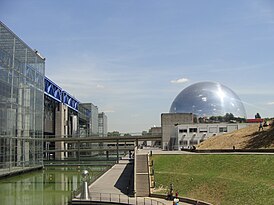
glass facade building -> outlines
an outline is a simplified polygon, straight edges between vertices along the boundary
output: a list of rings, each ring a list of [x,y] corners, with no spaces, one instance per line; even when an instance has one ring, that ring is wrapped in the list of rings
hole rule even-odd
[[[33,50],[27,45],[0,21],[0,175],[25,169],[41,166],[43,165],[43,122],[44,118],[43,114],[44,104],[44,89],[45,67],[45,60],[37,51]]]

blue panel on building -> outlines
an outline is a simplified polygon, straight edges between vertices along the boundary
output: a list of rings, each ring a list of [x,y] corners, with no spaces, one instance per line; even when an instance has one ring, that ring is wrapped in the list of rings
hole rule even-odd
[[[71,96],[65,91],[64,90],[62,91],[63,103],[65,104],[71,108],[76,111],[78,111],[78,107],[79,103],[76,99]]]
[[[58,101],[58,102],[62,102],[62,89],[57,85],[50,80],[46,77],[45,78],[45,88],[44,92],[52,98]]]
[[[44,93],[46,94],[52,98],[56,100],[65,104],[72,109],[78,112],[79,101],[77,100],[68,93],[65,91],[60,87],[52,81],[46,77],[45,78],[45,88]]]

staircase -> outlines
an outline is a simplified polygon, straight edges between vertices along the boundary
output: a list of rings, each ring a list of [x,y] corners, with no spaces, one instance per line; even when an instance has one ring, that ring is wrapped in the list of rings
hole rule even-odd
[[[149,180],[148,161],[148,155],[146,154],[136,154],[135,157],[135,184],[136,196],[138,197],[143,196],[141,197],[145,197],[149,196],[150,192]]]

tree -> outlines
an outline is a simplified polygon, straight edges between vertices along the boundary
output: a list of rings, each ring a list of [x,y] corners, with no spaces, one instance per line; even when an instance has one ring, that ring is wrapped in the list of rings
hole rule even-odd
[[[111,136],[120,136],[120,135],[119,131],[115,131],[111,132],[107,132],[109,133],[106,135]]]
[[[147,132],[147,131],[142,131],[142,136],[149,134]]]

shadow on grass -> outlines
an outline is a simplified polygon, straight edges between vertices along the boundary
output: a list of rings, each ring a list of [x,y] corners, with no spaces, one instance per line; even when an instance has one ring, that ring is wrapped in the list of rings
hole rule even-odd
[[[247,144],[246,144],[245,148],[249,149],[256,148],[267,148],[273,146],[274,142],[274,125],[273,123],[269,126],[271,126],[269,129],[261,131],[258,131],[246,136],[246,137],[251,139],[247,140]]]

